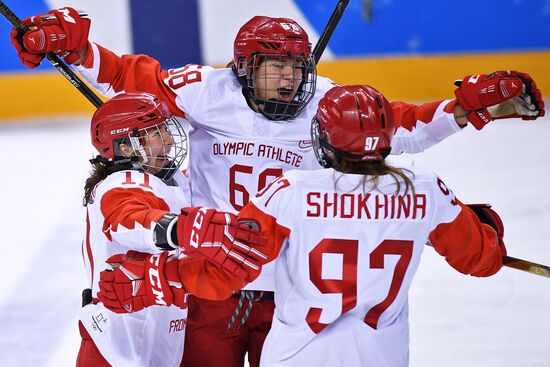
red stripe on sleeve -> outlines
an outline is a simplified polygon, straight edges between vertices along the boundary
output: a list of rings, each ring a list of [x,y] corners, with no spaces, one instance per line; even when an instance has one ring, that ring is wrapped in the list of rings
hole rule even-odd
[[[394,118],[396,122],[396,129],[401,126],[411,132],[416,127],[417,121],[427,123],[431,122],[436,111],[442,101],[432,102],[419,105],[410,104],[398,101],[391,103],[393,108]]]
[[[184,112],[179,109],[175,103],[176,95],[163,81],[168,76],[167,71],[161,69],[161,65],[157,60],[145,55],[124,55],[120,57],[111,51],[97,44],[100,55],[100,64],[97,82],[110,84],[115,92],[133,92],[135,91],[151,93],[157,96],[167,104],[172,114],[185,118]]]
[[[104,218],[103,230],[108,239],[112,240],[111,232],[116,232],[120,224],[129,229],[134,229],[137,222],[145,228],[151,229],[151,222],[156,222],[164,215],[170,211],[167,203],[162,199],[149,192],[136,188],[115,188],[106,192],[101,199],[100,207]]]

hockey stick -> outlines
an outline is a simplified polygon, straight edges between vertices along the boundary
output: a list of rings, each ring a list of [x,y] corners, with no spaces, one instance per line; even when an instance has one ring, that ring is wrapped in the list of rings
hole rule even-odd
[[[333,12],[318,41],[313,50],[313,56],[316,64],[318,63],[331,37],[343,14],[345,9],[350,1],[348,0],[339,0]]]
[[[550,278],[550,267],[548,266],[521,259],[508,256],[503,256],[503,264],[504,266],[531,273],[537,275],[545,277]],[[432,243],[427,240],[426,245],[433,247]]]
[[[63,76],[87,98],[97,109],[103,102],[76,74],[72,71],[68,65],[61,61],[59,57],[53,53],[46,53],[46,58]],[[0,0],[0,13],[20,32],[25,32],[24,26],[19,18]]]
[[[503,257],[503,264],[508,267],[520,270],[544,277],[550,278],[550,267],[545,265],[540,264],[529,261],[516,258],[508,256]]]

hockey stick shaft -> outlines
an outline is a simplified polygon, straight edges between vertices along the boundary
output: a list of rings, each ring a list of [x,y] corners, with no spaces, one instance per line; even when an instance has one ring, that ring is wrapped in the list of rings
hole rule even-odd
[[[318,63],[329,41],[345,10],[350,0],[339,0],[330,18],[313,50],[313,56],[316,64]]]
[[[550,267],[548,266],[525,260],[509,256],[503,256],[503,264],[504,266],[531,273],[537,275],[545,277],[550,278]],[[426,245],[433,247],[432,243],[427,240]]]
[[[503,264],[508,267],[520,270],[544,277],[550,278],[550,267],[548,266],[521,259],[516,258],[508,256],[503,257]]]
[[[67,64],[60,60],[58,56],[52,53],[46,53],[46,58],[63,76],[87,98],[97,109],[103,102],[70,68]],[[25,32],[25,30],[21,20],[0,0],[0,12],[19,32]]]

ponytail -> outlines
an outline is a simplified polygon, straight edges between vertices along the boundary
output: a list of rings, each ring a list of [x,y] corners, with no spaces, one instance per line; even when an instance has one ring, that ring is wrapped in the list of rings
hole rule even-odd
[[[92,164],[92,168],[90,176],[85,183],[84,190],[83,205],[86,206],[89,204],[93,203],[93,192],[97,184],[98,184],[107,177],[111,174],[118,171],[125,170],[135,169],[131,161],[123,163],[114,164],[110,161],[106,160],[100,156],[97,156],[96,158],[89,160]]]

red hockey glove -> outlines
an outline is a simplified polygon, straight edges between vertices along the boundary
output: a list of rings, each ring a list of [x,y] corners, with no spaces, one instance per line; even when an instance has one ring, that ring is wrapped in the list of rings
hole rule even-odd
[[[183,208],[182,213],[178,218],[177,236],[180,247],[186,255],[190,255],[197,252],[223,267],[226,272],[248,282],[261,270],[261,266],[266,262],[267,256],[259,250],[266,245],[267,241],[259,234],[258,230],[246,224],[241,224],[233,213],[219,212],[214,209],[202,208]]]
[[[481,222],[486,224],[492,227],[495,231],[498,237],[500,246],[501,246],[504,255],[506,255],[506,249],[503,241],[504,231],[504,226],[502,220],[496,211],[492,209],[490,204],[467,204],[468,207],[477,215]]]
[[[30,69],[34,68],[40,64],[45,55],[43,54],[36,54],[28,52],[23,46],[23,35],[18,32],[14,27],[10,34],[10,40],[17,52],[17,54],[21,62]]]
[[[75,51],[84,49],[87,45],[90,26],[90,19],[78,13],[74,8],[67,7],[56,10],[51,10],[48,14],[30,17],[23,20],[23,25],[27,30],[19,42],[16,29],[13,30],[11,35],[12,43],[18,51],[18,54],[23,63],[31,68],[37,65],[35,59],[26,54],[40,54],[39,57],[43,57],[46,52],[55,52],[65,59],[67,63],[71,64],[78,60],[79,56]]]
[[[470,111],[467,116],[476,129],[480,130],[488,123],[496,119],[515,117],[520,117],[525,120],[535,119],[544,115],[544,103],[541,94],[534,81],[528,74],[515,71],[498,71],[487,75],[483,74],[466,76],[462,81],[454,82],[459,87],[454,91],[458,102],[464,110]],[[497,106],[502,105],[499,112],[489,112],[488,107]]]
[[[518,76],[522,81],[524,85],[522,93],[518,96],[512,99],[513,105],[516,113],[506,116],[500,116],[499,118],[519,117],[523,120],[532,120],[545,115],[545,107],[541,92],[538,88],[535,82],[529,74],[515,71],[510,72]]]
[[[168,257],[168,251],[153,255],[130,250],[124,255],[120,254],[112,256],[106,261],[115,269],[100,272],[100,277],[98,299],[110,310],[116,313],[130,313],[139,311],[151,305],[162,305],[167,306],[174,305],[181,308],[187,308],[184,299],[185,292],[178,276],[178,262],[176,256]]]

